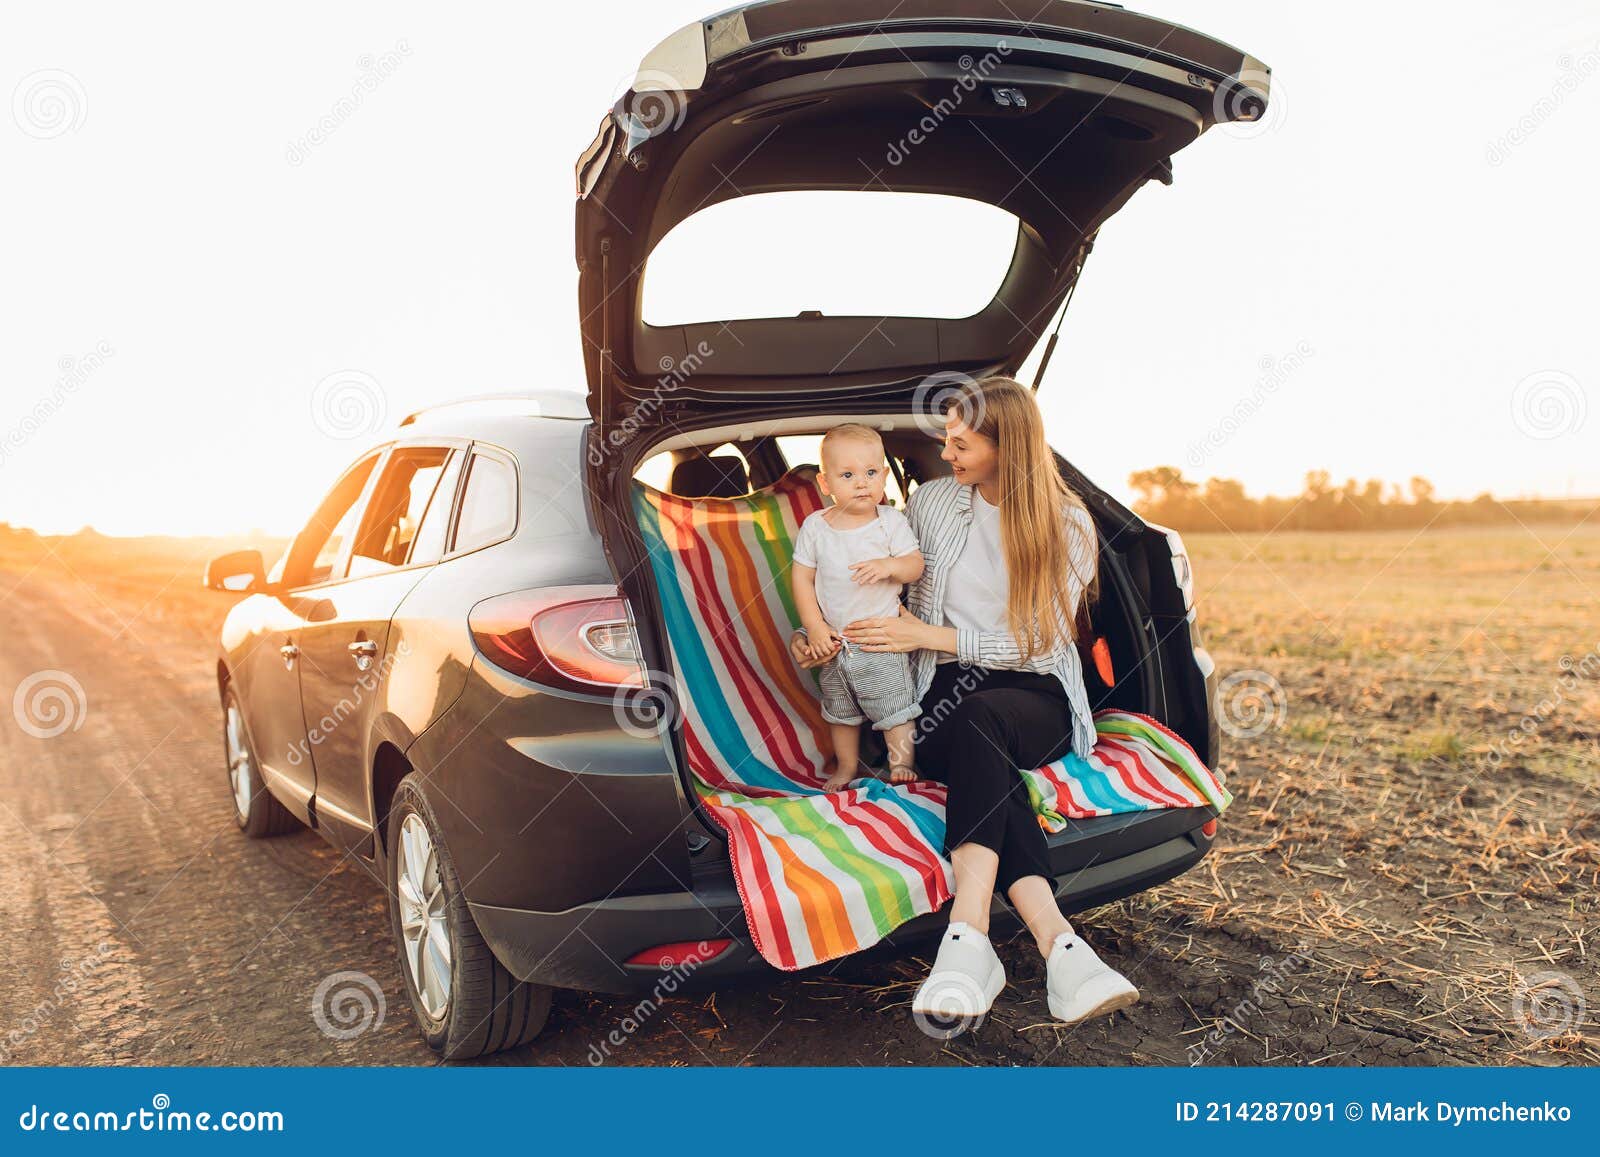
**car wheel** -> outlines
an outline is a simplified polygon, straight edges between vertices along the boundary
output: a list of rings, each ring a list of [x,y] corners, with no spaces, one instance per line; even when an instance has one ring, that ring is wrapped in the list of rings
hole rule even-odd
[[[427,1044],[447,1060],[468,1059],[531,1042],[544,1027],[552,1003],[550,987],[518,981],[497,960],[481,936],[466,904],[457,870],[414,772],[400,782],[390,809],[387,826],[387,869],[392,929],[401,956],[401,971],[415,1016]]]
[[[224,745],[229,787],[236,823],[251,838],[264,838],[287,833],[303,826],[265,787],[236,692],[231,687],[224,693]]]

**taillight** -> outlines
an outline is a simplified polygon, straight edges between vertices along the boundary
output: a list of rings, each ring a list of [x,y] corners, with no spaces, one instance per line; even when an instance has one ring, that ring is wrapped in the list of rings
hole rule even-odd
[[[581,691],[644,686],[644,671],[638,642],[629,618],[628,605],[614,586],[588,585],[518,591],[476,603],[469,613],[469,625],[475,644],[486,659],[512,674],[544,684]]]

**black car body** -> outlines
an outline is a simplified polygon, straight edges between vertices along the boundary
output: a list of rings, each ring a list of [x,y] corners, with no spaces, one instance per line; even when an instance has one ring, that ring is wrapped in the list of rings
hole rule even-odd
[[[850,3],[774,0],[711,17],[672,36],[641,65],[641,76],[673,78],[625,94],[578,165],[577,247],[588,391],[470,400],[414,415],[351,466],[269,574],[252,551],[214,561],[207,585],[247,593],[226,619],[217,666],[239,825],[255,836],[306,825],[387,873],[408,990],[426,1038],[448,1056],[474,1055],[530,1040],[543,1023],[551,985],[620,993],[650,988],[665,961],[692,959],[697,986],[767,969],[750,942],[720,828],[698,813],[675,728],[622,726],[621,715],[670,707],[671,689],[644,687],[639,672],[672,670],[660,610],[627,490],[645,460],[669,452],[689,493],[767,485],[790,467],[779,434],[867,416],[882,428],[896,470],[911,482],[944,472],[937,445],[914,427],[929,375],[1015,373],[1070,295],[1098,228],[1146,180],[1170,181],[1170,156],[1218,119],[1257,117],[1266,102],[1265,69],[1248,56],[1197,33],[1106,6],[1057,1],[1026,25],[997,0]],[[964,319],[808,316],[655,327],[639,314],[643,260],[672,226],[712,202],[757,191],[862,187],[840,159],[900,138],[979,55],[1007,47],[963,112],[950,112],[878,187],[985,199],[1019,218],[1011,269],[990,307]],[[1177,535],[1148,525],[1062,459],[1058,463],[1099,526],[1102,593],[1091,627],[1110,644],[1114,683],[1090,676],[1091,704],[1142,711],[1165,723],[1214,766],[1213,666],[1199,640],[1188,560]],[[1148,888],[1191,867],[1209,850],[1215,813],[1194,807],[1075,821],[1049,842],[1063,904],[1074,910]],[[701,342],[731,331],[738,340],[664,389],[658,367],[690,364]],[[980,140],[1031,177],[970,163]],[[898,928],[883,950],[938,929],[934,913]],[[643,105],[671,98],[668,129]],[[776,126],[787,135],[784,150],[758,147]],[[704,452],[730,442],[743,461]]]

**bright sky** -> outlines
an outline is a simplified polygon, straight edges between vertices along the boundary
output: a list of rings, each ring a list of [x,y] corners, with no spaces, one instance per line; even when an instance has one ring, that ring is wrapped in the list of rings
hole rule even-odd
[[[12,8],[0,46],[0,83],[13,100],[0,128],[6,211],[0,220],[0,520],[64,533],[90,522],[106,533],[293,531],[359,448],[415,407],[466,394],[582,383],[572,236],[573,162],[646,49],[720,0],[599,0],[583,5],[385,3],[279,4],[250,16],[214,5],[34,4]],[[1599,267],[1600,11],[1592,3],[1393,5],[1382,10],[1227,0],[1156,0],[1144,9],[1231,41],[1273,66],[1273,111],[1257,131],[1209,134],[1175,159],[1176,184],[1146,186],[1103,232],[1073,304],[1042,395],[1054,444],[1103,486],[1126,497],[1129,471],[1161,463],[1241,479],[1252,492],[1295,493],[1307,468],[1396,481],[1422,473],[1447,497],[1600,494],[1600,344],[1594,271]],[[354,90],[361,105],[316,141],[315,126]],[[944,231],[927,239],[959,266],[968,237]],[[340,410],[340,397],[380,401]]]

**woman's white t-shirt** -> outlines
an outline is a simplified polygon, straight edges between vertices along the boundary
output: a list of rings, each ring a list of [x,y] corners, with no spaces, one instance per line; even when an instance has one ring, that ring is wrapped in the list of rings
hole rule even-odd
[[[961,554],[951,566],[946,587],[943,626],[980,632],[1010,632],[1007,608],[1009,585],[1009,573],[1002,541],[999,509],[984,499],[979,489],[973,486],[969,532]],[[956,661],[957,655],[941,652],[936,656],[939,663]]]

